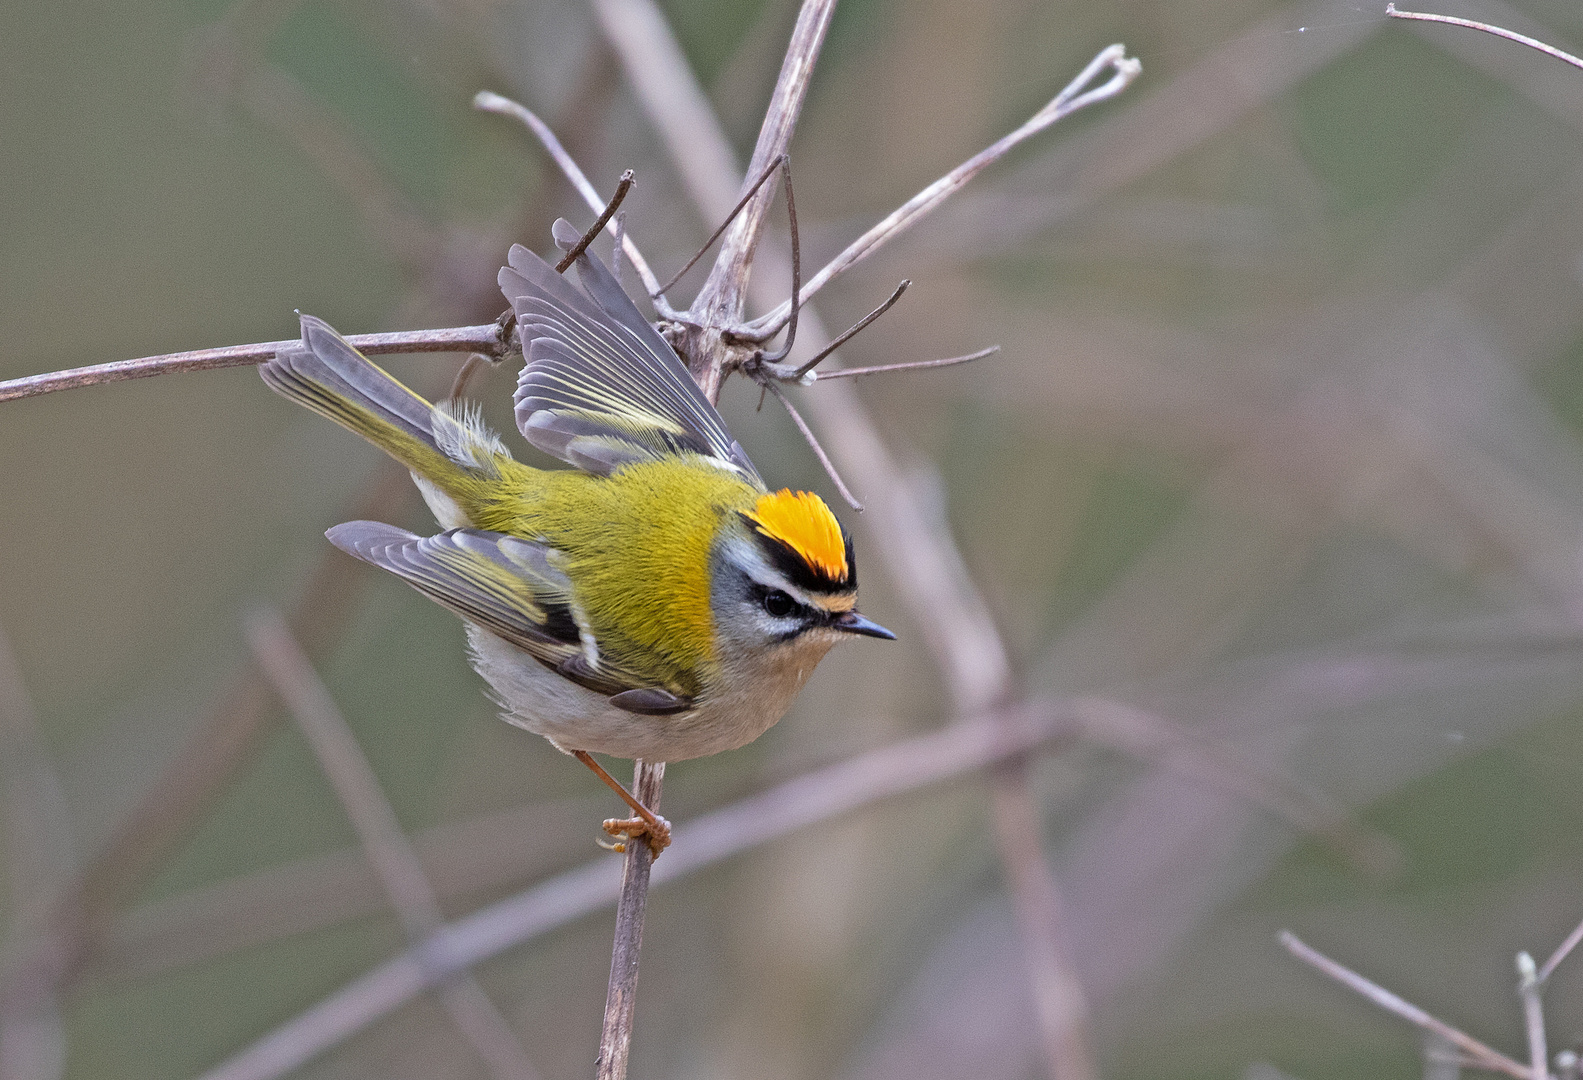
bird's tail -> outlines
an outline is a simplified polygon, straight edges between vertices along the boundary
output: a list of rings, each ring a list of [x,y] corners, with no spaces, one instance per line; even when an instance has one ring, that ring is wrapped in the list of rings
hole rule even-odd
[[[366,358],[320,318],[302,315],[302,342],[286,348],[258,368],[263,379],[273,390],[371,441],[423,478],[450,492],[463,480],[498,474],[498,460],[510,455],[498,438],[483,425],[475,412],[448,402],[434,406]]]

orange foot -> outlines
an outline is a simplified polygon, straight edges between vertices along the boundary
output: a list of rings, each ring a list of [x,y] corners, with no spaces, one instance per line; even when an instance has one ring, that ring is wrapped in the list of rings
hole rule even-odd
[[[626,849],[626,842],[641,837],[645,837],[654,857],[658,856],[671,843],[671,826],[665,818],[656,815],[649,819],[638,817],[619,819],[608,819],[603,822],[604,831],[618,842],[610,846],[612,850],[623,853]]]

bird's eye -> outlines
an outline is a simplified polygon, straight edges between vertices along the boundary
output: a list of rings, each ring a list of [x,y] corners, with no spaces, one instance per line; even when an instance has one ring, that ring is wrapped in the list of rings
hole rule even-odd
[[[768,592],[763,596],[762,605],[767,614],[775,618],[784,618],[791,615],[796,609],[797,604],[788,594],[780,590],[773,590]]]

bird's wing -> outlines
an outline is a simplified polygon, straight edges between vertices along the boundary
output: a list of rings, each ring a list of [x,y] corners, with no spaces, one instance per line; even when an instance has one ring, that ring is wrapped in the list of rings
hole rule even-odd
[[[570,580],[552,563],[548,546],[505,534],[470,528],[456,529],[426,538],[380,522],[357,521],[336,526],[325,534],[338,547],[356,557],[391,572],[436,602],[519,648],[573,682],[612,698],[612,703],[628,711],[656,715],[684,711],[692,702],[662,689],[599,656],[591,664],[574,610]]]
[[[517,425],[531,444],[583,470],[605,476],[621,465],[684,453],[701,454],[762,487],[754,466],[730,434],[716,409],[707,401],[672,348],[643,317],[605,265],[585,251],[576,261],[581,291],[526,248],[514,244],[497,279],[517,318],[527,360],[514,397]],[[579,237],[563,219],[556,222],[555,239],[569,249]]]

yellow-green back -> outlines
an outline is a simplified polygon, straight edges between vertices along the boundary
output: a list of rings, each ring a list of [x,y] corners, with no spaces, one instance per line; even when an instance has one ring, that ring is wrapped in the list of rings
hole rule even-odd
[[[564,554],[563,570],[577,583],[575,600],[602,653],[676,691],[693,695],[716,661],[710,599],[710,552],[725,515],[750,508],[761,493],[755,485],[692,454],[624,466],[606,478],[572,470],[542,471],[505,458],[497,480],[457,471],[439,480],[476,526],[546,543]]]

